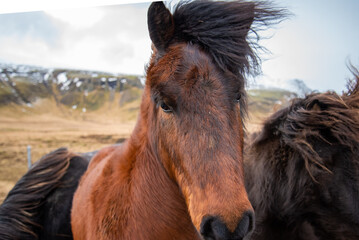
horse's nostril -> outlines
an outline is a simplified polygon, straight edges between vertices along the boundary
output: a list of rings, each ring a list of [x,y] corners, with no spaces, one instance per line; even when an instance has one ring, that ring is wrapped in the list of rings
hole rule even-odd
[[[229,237],[229,233],[227,228],[225,224],[217,217],[213,216],[205,216],[202,221],[200,232],[202,236],[203,236],[205,240],[213,240],[226,239]]]
[[[241,239],[248,235],[253,229],[254,227],[254,215],[253,211],[248,211],[243,214],[242,218],[237,226],[236,230],[234,231],[233,236],[237,238],[234,239]]]
[[[252,211],[248,211],[243,214],[241,221],[240,220],[238,225],[233,233],[230,232],[225,224],[219,217],[213,216],[207,216],[203,218],[201,225],[200,233],[205,240],[229,240],[227,239],[236,240],[242,240],[246,236],[253,230],[254,222],[254,214]]]

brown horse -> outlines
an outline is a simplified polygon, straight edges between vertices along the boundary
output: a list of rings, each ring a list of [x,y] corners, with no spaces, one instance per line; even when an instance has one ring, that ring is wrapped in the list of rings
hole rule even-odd
[[[91,162],[87,171],[82,178],[73,200],[72,216],[72,228],[75,239],[243,239],[253,228],[254,214],[244,186],[242,163],[243,127],[242,119],[245,109],[244,75],[259,64],[247,37],[253,22],[268,24],[281,17],[282,11],[259,7],[258,3],[240,1],[230,2],[214,2],[201,0],[179,4],[172,15],[162,2],[153,2],[148,11],[148,24],[150,36],[153,43],[153,53],[147,71],[147,79],[137,124],[131,138],[121,146],[105,148],[98,153]]]
[[[246,185],[249,197],[256,214],[256,229],[251,238],[255,240],[264,239],[300,239],[304,240],[313,239],[359,239],[359,77],[357,73],[356,80],[349,84],[348,91],[341,96],[333,92],[319,93],[313,93],[302,99],[295,99],[292,105],[279,111],[271,116],[265,123],[262,131],[254,135],[245,158],[245,164]]]

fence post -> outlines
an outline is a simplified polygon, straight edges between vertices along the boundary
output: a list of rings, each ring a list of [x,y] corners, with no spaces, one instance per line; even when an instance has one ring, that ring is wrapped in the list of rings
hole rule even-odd
[[[32,164],[31,157],[31,147],[29,144],[27,147],[27,155],[28,165],[28,169],[30,169]]]

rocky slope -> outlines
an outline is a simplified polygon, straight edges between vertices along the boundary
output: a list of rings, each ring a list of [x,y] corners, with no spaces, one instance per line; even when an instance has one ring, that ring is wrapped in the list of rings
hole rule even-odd
[[[63,69],[49,69],[24,65],[20,65],[0,64],[0,106],[14,104],[32,106],[38,101],[45,98],[53,98],[58,106],[62,105],[74,109],[79,109],[82,111],[95,110],[104,105],[106,101],[114,101],[116,93],[126,93],[120,100],[119,105],[123,105],[124,103],[139,98],[137,92],[143,90],[144,78],[140,76],[135,76],[107,73],[103,72]]]

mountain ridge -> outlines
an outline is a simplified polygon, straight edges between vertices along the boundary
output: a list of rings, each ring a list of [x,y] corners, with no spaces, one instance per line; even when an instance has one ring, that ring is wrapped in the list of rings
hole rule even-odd
[[[64,69],[50,69],[25,65],[3,64],[0,63],[0,106],[5,106],[10,104],[25,105],[30,107],[40,99],[49,98],[53,98],[58,106],[75,109],[80,108],[85,111],[90,110],[95,110],[101,107],[105,101],[113,101],[118,93],[124,93],[118,104],[123,106],[124,102],[132,101],[138,98],[138,92],[142,91],[144,82],[143,76],[117,74],[95,71]]]

